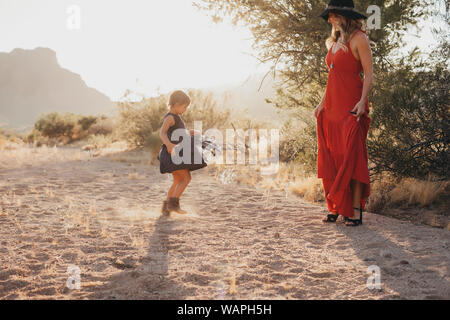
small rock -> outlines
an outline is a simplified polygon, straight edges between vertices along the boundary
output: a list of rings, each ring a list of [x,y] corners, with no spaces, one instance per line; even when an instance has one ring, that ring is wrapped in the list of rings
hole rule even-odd
[[[96,149],[96,146],[92,145],[84,145],[86,146],[82,147],[82,151],[88,151]]]
[[[370,261],[374,261],[376,260],[372,257],[367,257],[362,260],[367,262]]]
[[[277,231],[274,236],[277,240],[278,239],[280,238],[280,235]]]
[[[401,260],[399,263],[399,264],[404,265],[410,264],[409,263],[409,262],[405,260]]]
[[[391,253],[384,253],[383,256],[385,258],[392,258],[392,257]]]
[[[133,259],[128,258],[124,258],[122,259],[116,258],[112,263],[113,266],[119,269],[124,269],[133,268],[135,267]]]

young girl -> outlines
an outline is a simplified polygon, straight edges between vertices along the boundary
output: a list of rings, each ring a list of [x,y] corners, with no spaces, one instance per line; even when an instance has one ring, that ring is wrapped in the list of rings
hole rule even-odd
[[[194,158],[194,153],[197,152],[191,143],[192,148],[191,161],[188,163],[175,164],[172,160],[172,155],[175,155],[174,149],[182,140],[182,138],[178,139],[172,138],[172,133],[177,129],[187,129],[180,115],[184,113],[190,104],[191,101],[188,95],[182,91],[175,91],[170,96],[168,105],[170,109],[168,113],[164,117],[164,121],[160,133],[160,137],[163,143],[159,154],[160,168],[160,173],[172,173],[173,177],[173,183],[168,192],[167,199],[163,202],[162,213],[166,215],[173,211],[180,214],[184,214],[187,212],[180,208],[179,200],[182,194],[191,180],[190,171],[198,170],[207,166],[202,157],[202,163],[195,165]],[[189,137],[192,143],[195,140],[190,137],[198,133],[193,130],[189,130]]]

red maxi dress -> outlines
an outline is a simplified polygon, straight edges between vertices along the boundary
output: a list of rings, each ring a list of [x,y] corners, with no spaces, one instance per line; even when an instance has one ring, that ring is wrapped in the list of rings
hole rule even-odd
[[[368,98],[366,102],[365,112],[360,118],[359,123],[355,116],[349,113],[355,106],[361,98],[363,86],[363,81],[360,75],[363,69],[361,63],[354,57],[350,47],[350,38],[346,45],[348,50],[344,52],[342,48],[333,54],[331,47],[326,57],[326,62],[329,68],[329,73],[323,108],[317,119],[318,157],[318,178],[322,178],[329,212],[337,213],[346,217],[353,217],[352,191],[350,184],[351,180],[357,180],[363,183],[363,191],[360,208],[365,209],[365,202],[370,193],[370,186],[366,140],[370,123]]]

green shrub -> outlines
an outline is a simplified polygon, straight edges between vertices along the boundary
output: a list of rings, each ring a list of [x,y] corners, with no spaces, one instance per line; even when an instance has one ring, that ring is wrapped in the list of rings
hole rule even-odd
[[[119,124],[120,136],[128,142],[129,144],[137,146],[147,146],[149,142],[146,140],[161,126],[164,114],[168,112],[167,103],[168,99],[164,94],[159,96],[150,98],[139,102],[119,102]]]
[[[372,130],[368,141],[369,157],[374,163],[373,171],[377,173],[384,171],[390,172],[398,177],[404,177],[425,178],[430,174],[445,180],[449,180],[450,164],[450,149],[449,95],[450,72],[445,68],[437,66],[431,71],[414,72],[406,67],[391,73],[388,82],[397,84],[394,86],[378,87],[374,93],[375,106],[372,119]]]
[[[170,96],[166,94],[162,94],[156,97],[152,97],[138,102],[131,102],[127,101],[119,103],[119,127],[121,137],[132,145],[151,147],[155,145],[157,140],[159,145],[162,143],[159,137],[159,131],[162,125],[164,116],[169,110],[167,104]],[[186,92],[191,98],[191,104],[182,117],[189,129],[192,129],[194,121],[202,121],[204,131],[210,128],[221,128],[228,122],[230,115],[230,110],[220,110],[211,93],[207,94],[199,90],[190,90]]]
[[[116,127],[115,119],[104,117],[102,116],[101,118],[97,119],[97,121],[90,126],[88,130],[90,136],[91,135],[105,135],[103,136],[111,135],[114,131]]]
[[[71,113],[60,114],[56,112],[52,112],[41,116],[36,122],[34,126],[34,130],[26,138],[27,142],[32,143],[39,141],[43,143],[45,139],[55,140],[55,143],[59,142],[65,144],[84,139],[89,136],[89,130],[92,125],[95,124],[98,118],[93,116],[76,115]]]
[[[90,127],[94,124],[95,124],[98,119],[97,117],[93,116],[83,116],[78,120],[78,124],[81,125],[83,131],[84,130],[89,130]]]
[[[187,92],[191,99],[191,104],[187,110],[182,116],[186,124],[189,128],[193,128],[194,124],[194,121],[201,121],[203,131],[213,128],[219,129],[224,128],[229,125],[230,115],[230,110],[221,108],[214,98],[213,93],[209,92],[204,92],[200,90],[189,90]]]
[[[71,137],[73,129],[75,125],[75,115],[68,113],[61,115],[57,112],[53,112],[40,117],[35,124],[35,128],[42,136],[50,138]]]
[[[287,121],[281,131],[280,144],[280,161],[289,163],[292,162],[301,165],[305,171],[307,173],[311,174],[317,172],[317,149],[316,126],[316,122],[312,120],[308,121],[305,117],[303,121],[297,120],[293,120]]]

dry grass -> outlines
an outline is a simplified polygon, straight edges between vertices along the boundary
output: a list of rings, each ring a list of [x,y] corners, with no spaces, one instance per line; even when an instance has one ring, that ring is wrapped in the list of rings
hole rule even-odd
[[[13,130],[0,128],[0,151],[7,150],[14,150],[21,147],[24,143],[22,135],[15,132]]]
[[[130,173],[129,176],[130,179],[133,180],[142,180],[146,179],[145,175],[142,175],[142,176],[135,172],[134,173]]]
[[[116,140],[115,141],[112,135],[106,135],[108,136],[102,135],[92,135],[87,138],[87,139],[85,143],[87,143],[87,145],[95,146],[95,148],[109,148]]]
[[[12,141],[0,138],[0,151],[9,150],[16,150],[22,147],[23,147],[23,142],[19,141]]]
[[[6,138],[5,138],[1,136],[0,137],[0,151],[3,150],[3,149],[7,142]]]
[[[251,170],[247,167],[243,166],[237,166],[235,172],[236,172],[235,181],[239,183],[247,184],[251,186],[255,186],[260,180],[261,178],[258,171],[256,170]]]
[[[11,168],[20,168],[25,166],[38,165],[41,163],[48,161],[63,161],[68,153],[66,152],[61,153],[59,149],[55,148],[50,148],[45,146],[41,148],[28,147],[23,144],[12,144],[8,143],[8,147],[1,150],[2,157],[0,159],[0,167],[4,166]],[[73,156],[71,153],[70,155],[72,158]]]
[[[272,175],[264,175],[261,166],[227,165],[214,165],[215,177],[218,179],[227,180],[223,178],[229,177],[234,175],[233,181],[253,186],[258,186],[270,190],[290,191],[312,202],[317,202],[325,200],[322,184],[321,180],[306,173],[304,166],[293,163],[280,163],[278,171]]]
[[[388,175],[384,175],[380,178],[372,182],[371,187],[370,196],[366,207],[369,212],[381,213],[386,214],[386,210],[400,208],[423,208],[432,205],[437,205],[437,212],[443,213],[448,205],[445,201],[448,196],[448,190],[450,185],[450,181],[433,181],[431,178],[427,180],[421,180],[410,178],[405,178],[398,181],[393,177]],[[307,173],[302,165],[291,163],[280,163],[279,171],[274,175],[266,176],[261,174],[261,166],[227,165],[214,165],[215,175],[216,179],[226,180],[225,178],[233,176],[233,181],[270,190],[287,190],[311,202],[316,203],[325,202],[322,180],[313,175]]]
[[[442,197],[449,185],[449,181],[433,181],[429,179],[425,181],[411,178],[405,178],[389,192],[390,200],[391,203],[396,204],[406,203],[409,205],[418,205],[424,207],[432,204]]]
[[[386,207],[389,203],[389,190],[392,189],[392,185],[388,182],[384,181],[376,181],[371,184],[371,188],[367,206],[367,210],[371,212],[382,212]]]
[[[435,204],[439,205],[444,200],[448,198],[448,189],[450,185],[450,181],[438,181],[434,180],[430,177],[426,180],[422,180],[411,178],[396,179],[388,175],[384,175],[380,179],[373,182],[371,186],[371,195],[369,198],[368,210],[374,212],[380,212],[386,208],[411,207],[427,207]]]
[[[131,149],[133,150],[127,149],[129,150],[122,150],[116,153],[109,153],[108,156],[109,159],[115,162],[133,164],[150,165],[152,162],[152,151],[145,149]]]
[[[325,200],[323,187],[321,180],[315,177],[308,177],[304,178],[301,178],[295,181],[291,187],[291,191],[296,194],[311,202],[317,202]]]

